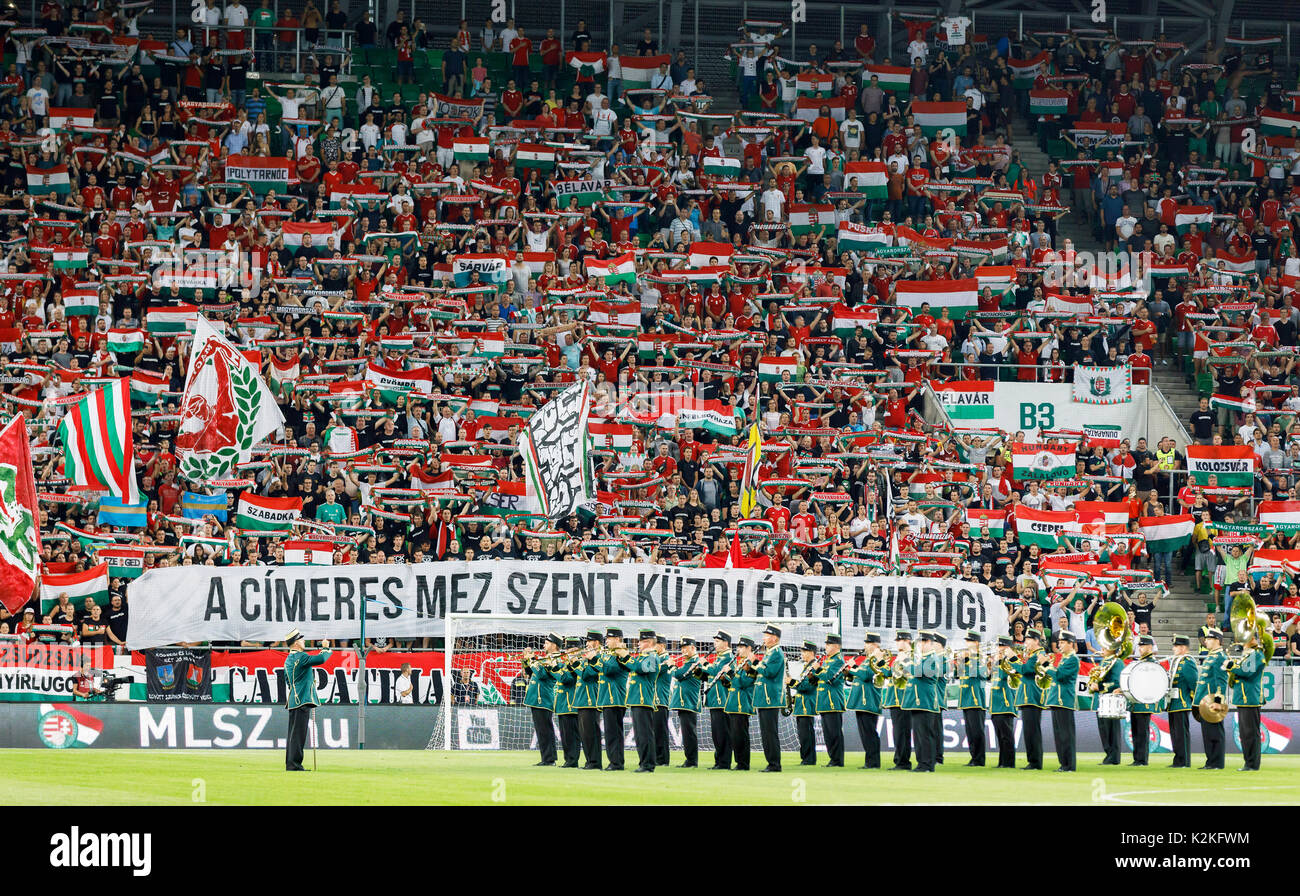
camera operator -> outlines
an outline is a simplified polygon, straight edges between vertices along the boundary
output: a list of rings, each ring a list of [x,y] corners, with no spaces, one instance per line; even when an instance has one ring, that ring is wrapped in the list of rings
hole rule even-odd
[[[97,677],[92,669],[90,660],[82,662],[81,670],[74,680],[73,696],[76,701],[98,701],[106,696],[107,691],[97,683]]]

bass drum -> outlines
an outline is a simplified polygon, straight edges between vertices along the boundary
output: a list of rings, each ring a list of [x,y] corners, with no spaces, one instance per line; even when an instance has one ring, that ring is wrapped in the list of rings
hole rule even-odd
[[[1121,671],[1120,688],[1136,702],[1146,704],[1156,704],[1167,696],[1170,684],[1170,678],[1166,669],[1157,662],[1150,660],[1140,660],[1127,666]]]

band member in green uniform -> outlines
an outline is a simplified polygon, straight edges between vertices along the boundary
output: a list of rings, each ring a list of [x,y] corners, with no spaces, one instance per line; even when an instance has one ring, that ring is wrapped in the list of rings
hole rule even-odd
[[[681,731],[684,756],[683,768],[693,768],[698,766],[698,736],[697,725],[701,702],[702,662],[697,650],[695,639],[685,636],[681,642],[682,659],[679,665],[669,665],[669,676],[673,686],[669,707],[677,712]]]
[[[718,679],[723,670],[729,670],[733,664],[732,635],[720,629],[713,638],[714,657],[712,661],[703,663],[705,707],[709,710],[711,735],[714,745],[714,763],[711,770],[730,770],[733,754],[730,736],[730,718],[724,709],[728,690]]]
[[[1196,664],[1190,655],[1190,641],[1187,636],[1179,635],[1173,638],[1173,658],[1170,664],[1171,687],[1166,709],[1168,714],[1173,756],[1172,768],[1191,768],[1191,750],[1190,722],[1198,676]]]
[[[946,636],[932,632],[933,645],[931,652],[933,657],[934,681],[932,693],[933,712],[927,718],[931,726],[931,735],[933,739],[935,762],[942,765],[944,761],[944,747],[943,712],[947,705],[947,690],[948,676],[951,665],[950,655],[946,651]]]
[[[626,692],[631,656],[629,649],[623,644],[622,629],[610,626],[606,632],[606,649],[600,654],[597,703],[602,712],[607,765],[604,770],[624,770],[624,746],[625,742],[624,721],[626,710]]]
[[[829,634],[826,638],[826,656],[821,662],[818,674],[816,697],[816,708],[822,722],[822,729],[828,755],[827,767],[844,767],[843,717],[846,699],[844,684],[845,663],[842,651],[842,640],[839,634]]]
[[[1129,708],[1130,714],[1130,728],[1132,743],[1133,757],[1132,766],[1147,766],[1149,758],[1151,715],[1161,711],[1161,700],[1151,704],[1140,703],[1130,698]],[[1134,662],[1147,659],[1155,655],[1156,643],[1152,636],[1143,635],[1138,638],[1138,653]]]
[[[880,768],[880,745],[878,726],[881,707],[881,688],[875,684],[877,676],[886,681],[889,665],[887,653],[881,648],[881,639],[879,633],[867,633],[864,639],[864,661],[857,665],[848,667],[847,677],[850,687],[845,707],[855,713],[860,738],[864,748],[864,768],[875,769]]]
[[[1002,635],[998,639],[998,660],[991,689],[990,702],[994,731],[998,747],[998,768],[1015,768],[1015,722],[1017,713],[1015,704],[1017,689],[1012,683],[1018,673],[1014,671],[1018,658],[1014,648],[1014,638]]]
[[[1203,634],[1206,649],[1200,670],[1194,700],[1197,716],[1201,726],[1206,762],[1201,768],[1207,770],[1223,769],[1225,758],[1224,725],[1222,719],[1212,722],[1200,715],[1200,704],[1207,695],[1213,698],[1213,703],[1223,707],[1226,715],[1226,699],[1229,688],[1226,666],[1227,658],[1222,648],[1222,630],[1212,628]]]
[[[754,708],[759,718],[760,739],[766,762],[763,772],[781,772],[781,754],[779,734],[780,711],[786,706],[785,685],[785,656],[780,647],[781,629],[777,626],[769,624],[763,629],[762,636],[764,651],[763,659],[752,668],[755,679],[752,696]]]
[[[626,693],[626,703],[631,712],[633,731],[638,760],[637,772],[653,772],[656,765],[656,739],[654,727],[654,714],[656,703],[656,690],[660,667],[660,660],[655,648],[656,637],[653,630],[643,629],[639,631],[638,654],[622,664],[627,670]]]
[[[753,697],[755,682],[751,661],[754,644],[751,638],[743,637],[738,642],[735,656],[722,671],[718,686],[726,687],[725,708],[729,723],[730,742],[736,770],[750,770],[750,719],[754,711],[754,701]]]
[[[555,701],[554,687],[557,674],[558,658],[557,654],[562,640],[560,636],[549,632],[544,641],[545,658],[537,658],[530,647],[523,652],[522,671],[528,680],[525,693],[524,705],[530,709],[541,759],[536,766],[554,766],[556,762],[556,746],[553,719]]]
[[[324,664],[332,654],[327,642],[321,642],[326,649],[316,654],[306,653],[306,641],[298,630],[294,628],[284,640],[290,651],[285,661],[284,672],[286,684],[289,721],[286,743],[286,771],[305,771],[302,761],[313,709],[319,702],[315,681],[314,667]]]
[[[903,670],[907,680],[900,702],[902,707],[911,714],[911,728],[916,754],[916,764],[912,770],[916,772],[934,772],[937,759],[933,737],[934,729],[929,717],[936,703],[935,694],[938,670],[933,652],[933,633],[923,630],[919,635],[920,655],[903,663]]]
[[[560,750],[564,761],[561,767],[568,768],[577,768],[580,755],[580,743],[577,711],[572,704],[576,688],[577,678],[573,663],[563,661],[557,671],[554,685],[555,705],[554,710],[559,729]],[[582,645],[582,639],[578,637],[565,638],[565,655],[572,657]]]
[[[571,664],[576,677],[572,706],[577,711],[579,736],[585,761],[582,768],[586,770],[597,770],[602,769],[600,711],[598,704],[599,694],[599,673],[601,633],[595,630],[587,630],[585,637],[585,650],[579,659]]]
[[[1043,704],[1041,690],[1035,682],[1038,662],[1043,654],[1041,631],[1031,629],[1025,633],[1025,658],[1014,667],[1021,678],[1021,684],[1017,691],[1016,704],[1021,714],[1027,763],[1024,769],[1041,770],[1043,758],[1041,720]]]
[[[1054,666],[1048,666],[1048,674],[1052,681],[1044,702],[1051,709],[1053,734],[1060,766],[1057,771],[1068,772],[1076,770],[1076,734],[1077,682],[1079,665],[1073,634],[1063,630],[1058,636],[1058,649],[1061,655],[1060,661]]]
[[[894,657],[891,659],[886,688],[882,691],[882,706],[890,711],[891,730],[895,745],[893,763],[891,770],[910,770],[912,766],[911,757],[911,711],[902,707],[903,689],[896,687],[895,682],[901,672],[907,668],[905,664],[912,657],[912,636],[910,632],[900,631],[896,633],[894,645]]]
[[[669,656],[665,637],[661,634],[656,636],[655,651],[660,664],[656,680],[656,702],[653,721],[655,737],[655,762],[657,766],[670,766],[670,736],[668,720],[672,681],[670,675],[673,664]]]
[[[1254,634],[1244,645],[1242,655],[1227,666],[1233,691],[1233,702],[1236,707],[1238,728],[1243,756],[1243,766],[1238,771],[1259,771],[1261,763],[1261,709],[1263,702],[1263,674],[1266,664],[1265,656]]]
[[[1112,693],[1119,690],[1122,664],[1111,649],[1104,651],[1090,674],[1088,688],[1094,695],[1094,705],[1095,709],[1101,695]],[[1098,729],[1104,755],[1101,765],[1119,765],[1122,746],[1122,724],[1120,718],[1103,717],[1098,714]]]
[[[817,713],[819,669],[816,659],[817,646],[814,641],[803,641],[801,652],[802,671],[798,679],[790,678],[786,683],[794,690],[794,704],[793,711],[800,756],[800,764],[806,766],[816,765],[816,745],[814,719]]]
[[[981,657],[981,640],[978,633],[970,632],[964,637],[968,646],[959,662],[957,671],[960,681],[959,706],[963,713],[964,725],[969,747],[970,759],[966,765],[970,767],[983,767],[986,763],[986,748],[985,727],[986,717],[989,707],[989,699],[986,684],[992,677],[992,657]]]

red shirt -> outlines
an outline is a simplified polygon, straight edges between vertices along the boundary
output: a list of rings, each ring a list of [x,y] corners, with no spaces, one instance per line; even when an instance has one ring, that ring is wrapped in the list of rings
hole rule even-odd
[[[510,49],[512,53],[512,64],[517,67],[527,67],[529,63],[529,54],[531,53],[533,45],[530,39],[519,37],[514,40]]]

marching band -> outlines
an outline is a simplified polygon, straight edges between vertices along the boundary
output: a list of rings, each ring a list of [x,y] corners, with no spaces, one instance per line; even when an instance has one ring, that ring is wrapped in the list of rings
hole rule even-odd
[[[970,767],[986,766],[986,724],[991,719],[999,768],[1016,768],[1015,723],[1018,715],[1024,731],[1026,769],[1043,769],[1042,711],[1049,708],[1059,772],[1075,771],[1080,664],[1074,636],[1058,632],[1048,652],[1041,631],[1028,630],[1022,648],[1005,635],[987,643],[975,632],[966,634],[964,649],[949,650],[943,633],[896,631],[891,655],[878,632],[866,634],[860,652],[846,657],[840,635],[828,635],[824,644],[801,642],[799,674],[787,675],[780,627],[768,624],[756,640],[718,630],[708,656],[694,638],[681,638],[679,655],[669,653],[667,638],[649,629],[638,630],[636,650],[625,646],[621,628],[586,632],[585,638],[547,634],[541,655],[526,649],[520,659],[527,686],[525,697],[535,727],[541,767],[558,764],[551,715],[557,716],[563,768],[621,770],[624,766],[624,714],[630,711],[639,773],[670,764],[668,714],[677,713],[685,768],[699,767],[698,714],[709,712],[714,748],[713,770],[750,769],[750,719],[757,714],[765,772],[781,771],[779,715],[794,716],[801,766],[818,764],[814,719],[820,718],[829,768],[844,766],[843,714],[853,712],[864,753],[863,769],[881,769],[881,718],[887,709],[895,741],[892,769],[932,773],[943,760],[942,710],[947,706],[948,678],[957,682],[957,705],[964,717]],[[1147,766],[1154,713],[1167,713],[1174,768],[1191,768],[1190,717],[1200,721],[1208,770],[1224,768],[1224,717],[1235,706],[1243,747],[1243,771],[1259,769],[1263,669],[1271,656],[1272,640],[1256,622],[1255,607],[1242,605],[1232,610],[1233,638],[1241,650],[1231,656],[1223,647],[1224,632],[1212,628],[1202,633],[1207,649],[1197,660],[1185,635],[1172,638],[1172,653],[1160,663],[1154,637],[1135,637],[1117,608],[1107,605],[1095,616],[1093,630],[1100,652],[1086,678],[1104,751],[1102,765],[1120,765],[1123,717],[1130,719],[1133,766]]]

